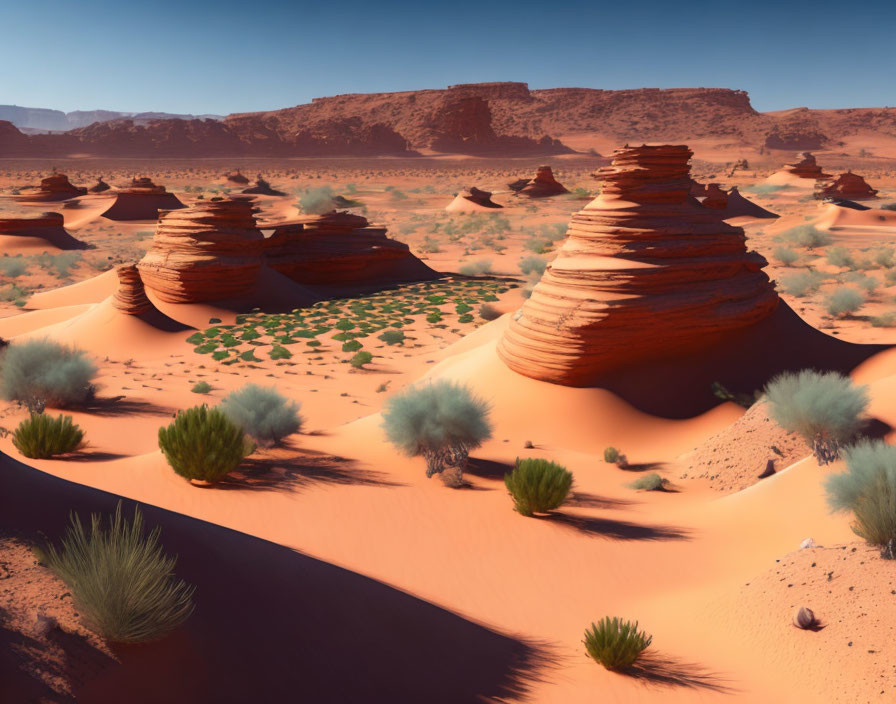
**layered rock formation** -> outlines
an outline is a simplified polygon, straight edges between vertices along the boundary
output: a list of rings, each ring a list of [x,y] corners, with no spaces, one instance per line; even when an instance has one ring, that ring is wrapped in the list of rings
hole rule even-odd
[[[276,196],[285,196],[286,193],[273,189],[270,184],[258,173],[255,186],[247,188],[242,191],[243,194]]]
[[[566,188],[555,179],[552,170],[550,166],[539,166],[536,172],[536,175],[517,191],[517,195],[533,198],[547,197],[568,192]]]
[[[154,220],[158,218],[161,210],[172,210],[187,207],[173,194],[168,192],[164,186],[154,184],[150,178],[146,177],[133,178],[130,187],[118,190],[113,204],[101,216],[106,218],[120,221],[141,220]]]
[[[866,200],[876,198],[878,191],[874,189],[859,175],[848,172],[842,173],[829,182],[817,184],[815,197],[819,199],[830,198],[843,198],[851,200]]]
[[[198,202],[190,207],[161,213],[151,248],[137,265],[144,284],[164,301],[174,303],[192,303],[239,298],[250,292],[255,284],[262,266],[263,236],[256,226],[251,199],[223,199],[215,201]]]
[[[112,297],[112,306],[129,315],[139,316],[155,308],[146,294],[144,285],[139,270],[135,264],[120,266],[117,270],[119,285]]]
[[[26,202],[53,202],[65,200],[87,194],[87,189],[83,187],[77,187],[73,185],[65,174],[55,173],[50,176],[42,179],[39,187],[27,190],[14,198],[19,201]]]
[[[249,179],[241,173],[239,168],[228,173],[225,178],[229,182],[241,185],[249,185]]]
[[[513,317],[498,347],[499,355],[512,370],[537,379],[573,386],[589,385],[620,368],[688,352],[766,318],[778,307],[778,296],[762,269],[767,262],[759,255],[746,250],[744,231],[719,220],[717,214],[690,201],[689,159],[692,152],[683,145],[627,147],[616,152],[612,165],[600,170],[596,176],[603,184],[601,195],[572,217],[566,241],[521,309]]]
[[[503,206],[492,201],[491,199],[492,193],[472,187],[464,191],[458,193],[453,201],[445,208],[446,212],[478,212],[484,210],[491,210],[504,208]]]
[[[102,177],[101,175],[98,179],[96,184],[88,189],[88,192],[93,193],[101,193],[110,190],[110,185],[103,181]]]
[[[784,166],[783,171],[797,177],[807,179],[821,179],[830,178],[830,174],[823,173],[822,168],[817,164],[816,159],[810,152],[801,152],[798,156],[800,157],[800,161],[790,164]]]
[[[759,218],[776,218],[781,217],[777,214],[765,209],[741,195],[737,186],[733,186],[727,193],[727,202],[724,213],[726,217],[734,217],[745,216]]]
[[[65,230],[63,214],[51,212],[46,212],[36,216],[6,216],[0,215],[0,236],[12,237],[33,238],[41,240],[54,247],[64,250],[80,250],[88,248],[88,244],[75,238]]]

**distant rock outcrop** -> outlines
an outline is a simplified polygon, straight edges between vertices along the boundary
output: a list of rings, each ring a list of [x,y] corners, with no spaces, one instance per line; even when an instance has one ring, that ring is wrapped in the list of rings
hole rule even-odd
[[[24,202],[56,202],[84,195],[88,192],[85,187],[77,187],[70,183],[67,175],[60,173],[55,173],[50,176],[42,179],[39,187],[27,189],[12,198]]]
[[[119,285],[112,297],[112,306],[129,315],[139,316],[153,309],[153,305],[146,295],[145,288],[137,266],[133,264],[119,266],[117,273],[119,280]]]
[[[97,193],[101,193],[110,190],[110,185],[103,181],[102,175],[98,179],[96,184],[88,189],[88,192],[96,194]]]
[[[690,351],[764,319],[777,308],[779,300],[771,282],[762,270],[766,262],[760,255],[747,251],[744,231],[720,220],[715,212],[695,204],[690,198],[689,159],[692,153],[686,146],[661,145],[622,148],[615,153],[613,163],[595,174],[603,183],[601,195],[572,217],[566,240],[521,309],[514,314],[497,350],[509,368],[527,376],[564,385],[584,386],[619,368]]]
[[[174,194],[168,192],[164,186],[154,184],[150,178],[146,177],[133,178],[130,187],[117,190],[115,202],[101,215],[107,219],[123,221],[140,220],[156,220],[159,216],[160,211],[178,209],[186,207]]]
[[[451,203],[445,208],[446,212],[476,212],[487,210],[501,209],[503,206],[492,201],[491,199],[492,193],[487,191],[481,190],[475,187],[472,187],[464,191],[459,192]]]
[[[535,176],[531,179],[521,188],[517,191],[517,195],[533,198],[547,197],[569,192],[566,188],[555,179],[552,170],[550,166],[539,166]]]
[[[240,185],[249,185],[249,180],[246,176],[241,173],[239,168],[228,173],[225,178],[228,182]]]
[[[75,238],[65,230],[63,214],[51,212],[47,212],[31,217],[0,215],[0,236],[28,238],[35,238],[61,250],[82,250],[88,248],[88,244]]]
[[[816,199],[833,198],[842,198],[850,200],[867,200],[876,198],[878,191],[874,189],[859,175],[848,171],[839,175],[831,181],[816,184]]]
[[[787,164],[783,167],[783,171],[797,177],[805,179],[823,179],[830,178],[830,174],[823,173],[822,169],[817,163],[815,156],[808,152],[802,152],[798,154],[800,161],[791,164]]]
[[[255,186],[247,188],[242,191],[243,194],[278,196],[285,196],[286,193],[272,188],[269,182],[268,182],[258,173]]]

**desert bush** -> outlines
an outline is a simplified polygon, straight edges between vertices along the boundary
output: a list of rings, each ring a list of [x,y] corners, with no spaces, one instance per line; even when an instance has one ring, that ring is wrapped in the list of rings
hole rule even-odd
[[[11,344],[3,353],[0,363],[2,367],[2,385],[3,395],[6,399],[20,402],[33,412],[41,412],[45,406],[64,408],[88,401],[96,391],[91,381],[98,370],[82,350],[47,340],[33,340],[27,342]]]
[[[43,459],[72,452],[79,448],[83,442],[84,434],[80,427],[74,424],[71,416],[60,415],[54,418],[44,414],[32,414],[29,418],[22,421],[13,433],[12,440],[13,444],[25,457],[35,459]]]
[[[653,638],[645,632],[638,630],[638,623],[616,618],[605,617],[585,632],[584,645],[589,656],[609,670],[621,670],[632,666],[644,650],[648,648]]]
[[[303,420],[299,413],[300,405],[291,401],[273,388],[267,388],[252,384],[247,384],[240,389],[229,394],[221,403],[219,408],[229,419],[258,444],[265,447],[277,445],[284,438],[300,430]]]
[[[799,254],[794,250],[788,247],[781,246],[775,249],[772,256],[779,262],[786,266],[793,266],[799,259]]]
[[[93,514],[89,531],[74,514],[59,548],[51,544],[38,552],[38,556],[70,589],[76,608],[91,629],[113,642],[142,642],[158,639],[173,630],[189,617],[193,610],[192,600],[194,589],[173,575],[176,558],[165,555],[159,543],[160,532],[158,527],[145,536],[142,515],[137,507],[131,521],[124,519],[120,502],[105,528],[100,514]]]
[[[213,483],[218,481],[236,468],[255,448],[242,429],[233,422],[218,408],[209,409],[205,404],[178,412],[172,424],[159,429],[158,436],[159,445],[169,464],[175,472],[186,479]]]
[[[399,344],[403,344],[406,336],[403,331],[395,329],[388,329],[378,336],[378,338],[387,344],[392,345]]]
[[[888,210],[892,210],[890,211],[896,210],[896,202],[891,202],[893,203],[888,203],[880,205],[880,208],[883,209]]]
[[[349,361],[352,367],[358,369],[362,369],[364,366],[372,361],[373,356],[369,351],[361,350],[356,353]]]
[[[885,546],[896,537],[896,448],[881,441],[871,441],[865,440],[852,447],[844,448],[843,453],[847,468],[846,472],[828,477],[825,483],[828,504],[833,511],[852,511],[854,520],[852,528],[855,533],[873,545]]]
[[[202,394],[208,394],[212,389],[211,385],[204,381],[200,381],[195,384],[191,389],[191,393]]]
[[[840,317],[854,313],[860,309],[865,303],[865,298],[863,294],[856,289],[848,287],[840,287],[831,292],[825,299],[825,309],[831,316]]]
[[[868,320],[873,327],[883,328],[881,327],[892,327],[896,326],[896,312],[892,311],[888,311],[877,316],[873,316]]]
[[[459,273],[465,276],[479,276],[487,274],[491,272],[492,263],[491,260],[484,259],[473,262],[470,262],[459,267]]]
[[[802,271],[796,273],[781,277],[779,281],[782,291],[787,294],[797,297],[804,297],[816,291],[824,280],[824,276],[814,271]]]
[[[770,415],[785,431],[797,433],[807,442],[820,464],[826,464],[835,460],[843,443],[853,438],[864,422],[864,414],[869,402],[867,387],[854,385],[850,379],[834,372],[823,373],[812,370],[803,370],[797,373],[785,372],[771,380],[765,390],[770,407]]]
[[[448,467],[464,468],[469,452],[491,436],[491,428],[488,417],[489,407],[485,401],[477,397],[465,386],[446,380],[438,380],[425,385],[411,387],[387,401],[383,415],[383,426],[388,440],[407,456],[423,456],[426,462],[428,478]]]
[[[502,315],[500,311],[488,303],[482,303],[479,308],[478,313],[481,319],[489,321],[494,320],[498,318]]]
[[[539,257],[534,256],[530,256],[522,259],[519,264],[520,269],[524,274],[541,276],[544,272],[547,265],[547,261]]]
[[[896,250],[891,247],[882,247],[872,252],[872,261],[878,266],[889,269],[896,266]]]
[[[21,257],[2,257],[0,260],[0,272],[4,276],[11,278],[16,278],[26,273],[27,269],[27,262]]]
[[[881,281],[877,278],[857,271],[847,273],[843,276],[843,280],[856,286],[869,296],[873,296],[881,284]]]
[[[854,268],[856,263],[852,255],[847,248],[840,246],[827,248],[826,257],[828,263],[836,267],[843,267]]]
[[[827,246],[832,243],[832,238],[829,234],[818,229],[811,225],[806,224],[797,226],[789,229],[779,235],[784,241],[804,247],[811,250],[820,247]]]
[[[608,463],[616,463],[620,455],[620,451],[616,448],[611,446],[604,449],[604,461]]]
[[[657,491],[665,489],[666,484],[666,480],[661,477],[658,473],[653,472],[642,476],[628,485],[631,489],[650,491]]]
[[[299,206],[304,213],[321,215],[331,212],[335,207],[334,194],[330,186],[322,186],[309,189],[299,197]]]
[[[429,236],[426,236],[423,243],[420,247],[421,251],[425,253],[438,253],[442,251],[440,246],[440,242],[436,239]]]
[[[515,510],[524,516],[531,517],[536,513],[546,513],[561,506],[567,498],[572,485],[573,475],[562,466],[540,458],[517,459],[514,469],[504,477],[505,484],[513,500]]]
[[[352,339],[344,343],[341,348],[343,352],[355,352],[361,349],[364,346],[359,341]]]

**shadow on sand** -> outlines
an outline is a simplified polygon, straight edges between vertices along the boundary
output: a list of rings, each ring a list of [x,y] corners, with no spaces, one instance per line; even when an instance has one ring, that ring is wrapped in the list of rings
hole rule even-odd
[[[671,687],[707,690],[715,692],[732,694],[736,691],[728,685],[727,680],[697,664],[684,662],[670,656],[648,650],[632,666],[621,673],[650,684]]]
[[[645,525],[611,519],[558,513],[546,514],[543,519],[574,529],[586,534],[609,539],[635,541],[682,540],[689,539],[689,535],[685,530],[669,526]]]

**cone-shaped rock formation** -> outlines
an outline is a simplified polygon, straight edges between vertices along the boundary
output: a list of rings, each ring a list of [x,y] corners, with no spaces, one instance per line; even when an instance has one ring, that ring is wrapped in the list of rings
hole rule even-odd
[[[136,265],[131,264],[120,266],[117,270],[119,285],[112,298],[112,305],[119,310],[129,315],[139,316],[155,308],[146,295],[144,285]]]
[[[529,377],[567,385],[584,386],[619,368],[696,349],[765,318],[777,308],[778,298],[762,268],[767,263],[760,255],[746,251],[744,231],[721,221],[715,212],[694,204],[690,198],[689,159],[692,153],[686,146],[661,145],[618,149],[612,164],[595,174],[603,183],[602,194],[571,218],[567,239],[524,305],[513,317],[497,351],[509,367]]]
[[[241,185],[249,185],[249,180],[246,176],[241,173],[239,168],[228,173],[225,178],[229,182]]]
[[[798,154],[800,161],[790,164],[786,164],[782,170],[800,178],[813,179],[823,179],[830,178],[830,174],[823,173],[822,168],[817,164],[815,156],[808,152],[802,152]]]
[[[161,210],[171,210],[187,207],[173,194],[168,192],[164,186],[157,186],[147,177],[133,179],[130,187],[119,190],[113,204],[103,213],[102,217],[119,221],[142,220],[156,220]]]
[[[283,196],[287,195],[283,192],[273,189],[270,184],[259,174],[257,176],[256,185],[252,187],[242,190],[243,194],[261,195],[276,196]]]
[[[101,175],[98,179],[96,184],[88,189],[88,192],[93,193],[101,193],[110,190],[110,185],[103,181],[102,177]]]
[[[820,199],[829,198],[845,198],[851,200],[867,200],[876,198],[878,191],[874,189],[859,175],[848,171],[841,174],[831,181],[817,184],[816,198]]]
[[[199,202],[187,208],[161,213],[152,246],[137,266],[144,284],[164,301],[175,303],[193,303],[238,298],[250,292],[255,284],[262,266],[263,234],[257,229],[251,199],[226,199],[214,201]]]
[[[490,200],[493,193],[472,187],[470,189],[459,192],[455,198],[445,209],[448,212],[476,212],[484,210],[500,209],[504,207]]]
[[[701,202],[704,207],[712,209],[724,210],[727,206],[728,200],[728,194],[720,188],[719,184],[715,183],[711,183],[706,185],[704,192],[704,197]]]
[[[0,236],[31,237],[43,240],[48,244],[63,250],[73,250],[88,249],[88,244],[72,236],[65,230],[63,214],[51,212],[46,212],[37,216],[31,217],[5,217],[0,214]]]
[[[555,179],[552,170],[550,166],[542,166],[537,169],[536,175],[517,191],[518,195],[534,198],[547,197],[568,192],[566,188]]]
[[[70,183],[66,174],[55,173],[50,176],[42,179],[39,187],[29,189],[13,198],[19,201],[26,202],[52,202],[65,200],[87,194],[87,189],[83,187],[77,187]]]

